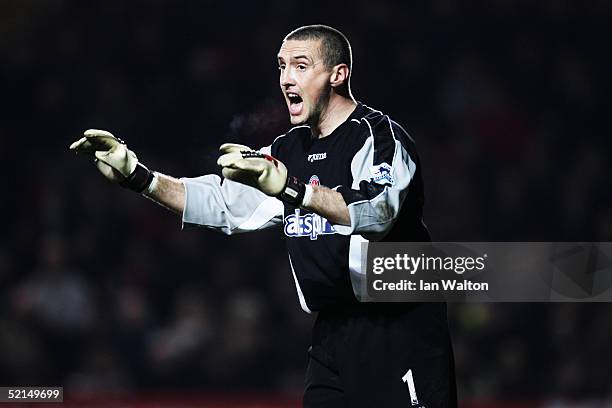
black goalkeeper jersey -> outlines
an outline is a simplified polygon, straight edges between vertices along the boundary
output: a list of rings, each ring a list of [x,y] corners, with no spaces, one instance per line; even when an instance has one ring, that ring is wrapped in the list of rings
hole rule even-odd
[[[421,217],[424,198],[422,177],[414,142],[404,129],[381,112],[359,103],[350,117],[325,138],[313,138],[309,126],[297,126],[273,142],[270,153],[286,165],[290,174],[306,182],[335,189],[341,193],[349,209],[352,223],[350,227],[333,225],[324,218],[307,210],[284,204],[283,227],[291,264],[303,307],[307,310],[318,310],[338,304],[357,301],[354,291],[356,278],[364,273],[361,269],[360,244],[365,241],[430,241],[430,237]]]
[[[353,303],[364,297],[364,272],[361,265],[361,243],[371,241],[429,241],[430,237],[422,220],[423,188],[419,162],[414,142],[400,126],[382,113],[359,103],[349,118],[327,137],[313,139],[309,126],[296,126],[259,151],[275,156],[285,164],[290,174],[304,181],[333,188],[342,194],[349,210],[351,225],[334,225],[319,215],[303,209],[287,205],[274,197],[270,197],[255,188],[211,174],[194,178],[182,178],[185,189],[185,208],[183,212],[183,223],[200,225],[229,234],[254,231],[271,227],[281,227],[286,239],[290,263],[300,303],[306,312]]]

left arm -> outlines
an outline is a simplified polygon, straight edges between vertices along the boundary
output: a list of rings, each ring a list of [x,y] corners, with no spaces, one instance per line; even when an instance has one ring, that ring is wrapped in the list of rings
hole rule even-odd
[[[347,225],[347,226],[351,224],[348,208],[342,195],[336,191],[324,186],[312,186],[313,190],[308,205],[304,205],[303,207],[320,215],[334,224]]]

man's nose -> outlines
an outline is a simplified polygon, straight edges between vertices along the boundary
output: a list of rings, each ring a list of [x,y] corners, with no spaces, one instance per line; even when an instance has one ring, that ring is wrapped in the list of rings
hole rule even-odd
[[[285,87],[293,85],[295,85],[295,81],[290,68],[286,68],[285,70],[281,70],[280,79],[281,86]]]

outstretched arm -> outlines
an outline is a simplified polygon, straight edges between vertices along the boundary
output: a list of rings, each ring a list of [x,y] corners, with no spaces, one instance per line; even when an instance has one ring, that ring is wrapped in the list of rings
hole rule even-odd
[[[176,213],[183,215],[185,205],[185,187],[182,181],[171,176],[163,174],[158,172],[154,172],[154,178],[151,184],[143,193],[146,197]]]
[[[94,157],[96,166],[106,178],[124,187],[139,193],[176,213],[181,215],[183,223],[199,225],[228,234],[252,231],[282,224],[282,203],[253,188],[228,180],[222,181],[218,175],[207,175],[199,177],[178,179],[161,173],[151,171],[138,160],[135,153],[128,149],[125,143],[107,131],[91,129],[85,132],[84,137],[70,145],[71,150]]]

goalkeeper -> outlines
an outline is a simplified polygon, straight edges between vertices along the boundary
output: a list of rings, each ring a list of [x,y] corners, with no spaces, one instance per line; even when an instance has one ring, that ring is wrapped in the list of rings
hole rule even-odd
[[[281,87],[293,127],[266,147],[255,150],[243,145],[227,144],[221,145],[218,163],[222,170],[223,179],[216,175],[177,179],[148,169],[124,143],[107,131],[90,129],[70,147],[77,152],[94,156],[96,165],[104,176],[124,187],[142,194],[180,214],[184,223],[200,225],[228,234],[254,231],[270,227],[280,227],[285,235],[291,268],[300,305],[305,312],[318,312],[309,349],[304,400],[304,407],[455,407],[456,397],[453,358],[446,317],[446,307],[444,303],[400,304],[359,303],[361,284],[365,273],[361,266],[361,243],[369,241],[430,241],[429,234],[422,220],[423,186],[419,161],[414,142],[401,126],[382,113],[354,100],[350,87],[352,60],[350,44],[344,35],[329,26],[302,26],[286,36],[277,55]]]

